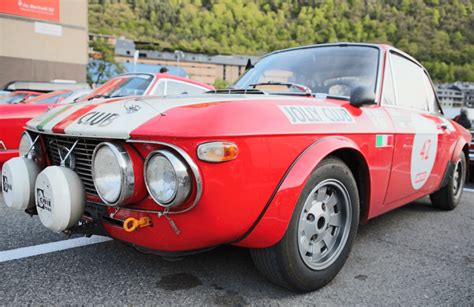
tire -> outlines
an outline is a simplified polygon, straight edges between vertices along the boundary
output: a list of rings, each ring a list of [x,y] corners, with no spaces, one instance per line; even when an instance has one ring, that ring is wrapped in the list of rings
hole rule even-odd
[[[334,157],[329,157],[321,162],[308,179],[295,207],[290,223],[282,240],[274,246],[267,248],[251,250],[252,259],[260,272],[273,283],[293,291],[302,292],[308,292],[316,290],[322,287],[332,280],[342,268],[351,250],[358,226],[359,220],[359,196],[356,182],[350,170],[342,160]],[[334,226],[335,222],[339,220],[339,226]],[[330,215],[335,212],[340,215]],[[334,195],[336,200],[334,205]]]
[[[463,191],[466,180],[467,168],[465,154],[461,151],[459,156],[455,163],[452,173],[449,175],[448,184],[432,194],[430,196],[431,201],[433,206],[439,209],[446,210],[452,210],[457,207],[460,201]]]

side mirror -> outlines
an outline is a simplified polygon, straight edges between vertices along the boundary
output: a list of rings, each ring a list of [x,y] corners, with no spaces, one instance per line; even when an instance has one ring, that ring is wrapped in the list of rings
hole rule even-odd
[[[359,107],[366,105],[376,104],[375,99],[375,95],[373,91],[374,90],[364,86],[357,86],[351,90],[350,99],[350,103],[352,106]]]

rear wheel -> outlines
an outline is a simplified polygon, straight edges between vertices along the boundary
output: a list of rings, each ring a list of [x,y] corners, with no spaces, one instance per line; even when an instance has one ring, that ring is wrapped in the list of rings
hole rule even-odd
[[[349,168],[340,159],[331,157],[323,161],[314,171],[307,182],[299,198],[286,233],[280,242],[272,247],[252,250],[252,257],[257,267],[270,281],[289,289],[304,292],[316,290],[331,281],[343,266],[350,252],[357,230],[359,218],[359,198],[356,182]]]
[[[464,187],[466,179],[466,175],[467,171],[466,167],[466,161],[464,153],[463,154],[462,150],[455,164],[453,170],[449,177],[448,184],[436,192],[430,195],[431,201],[434,207],[444,210],[453,210],[457,206],[460,201]]]

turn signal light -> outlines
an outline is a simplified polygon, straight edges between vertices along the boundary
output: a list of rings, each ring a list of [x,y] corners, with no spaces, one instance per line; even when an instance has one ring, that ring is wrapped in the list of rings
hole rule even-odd
[[[236,144],[231,142],[208,142],[210,143],[205,143],[198,146],[197,153],[198,158],[203,161],[210,162],[224,162],[228,161],[233,160],[238,156],[238,148]]]

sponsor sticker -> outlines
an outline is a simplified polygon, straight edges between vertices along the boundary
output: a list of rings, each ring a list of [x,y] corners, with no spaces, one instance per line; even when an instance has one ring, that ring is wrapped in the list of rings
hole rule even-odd
[[[41,209],[43,209],[50,212],[52,211],[51,205],[51,201],[48,197],[47,198],[43,189],[37,188],[37,207]]]
[[[290,105],[286,106],[282,106],[278,106],[290,122],[292,124],[312,124],[323,123],[321,124],[330,123],[355,123],[354,119],[346,109],[341,107],[313,106]]]
[[[393,147],[393,135],[376,135],[376,148]]]
[[[93,111],[95,112],[90,112],[84,115],[77,120],[77,124],[81,125],[85,125],[103,127],[110,125],[118,116],[119,118],[119,114],[115,113],[101,112],[97,112]]]
[[[4,175],[2,177],[2,188],[4,193],[7,193],[12,190],[12,187],[8,180],[8,177]]]
[[[431,120],[419,115],[412,115],[412,122],[416,124],[412,150],[411,161],[410,174],[412,187],[416,190],[421,189],[430,177],[436,158],[438,146],[438,135],[437,128],[434,122]]]

